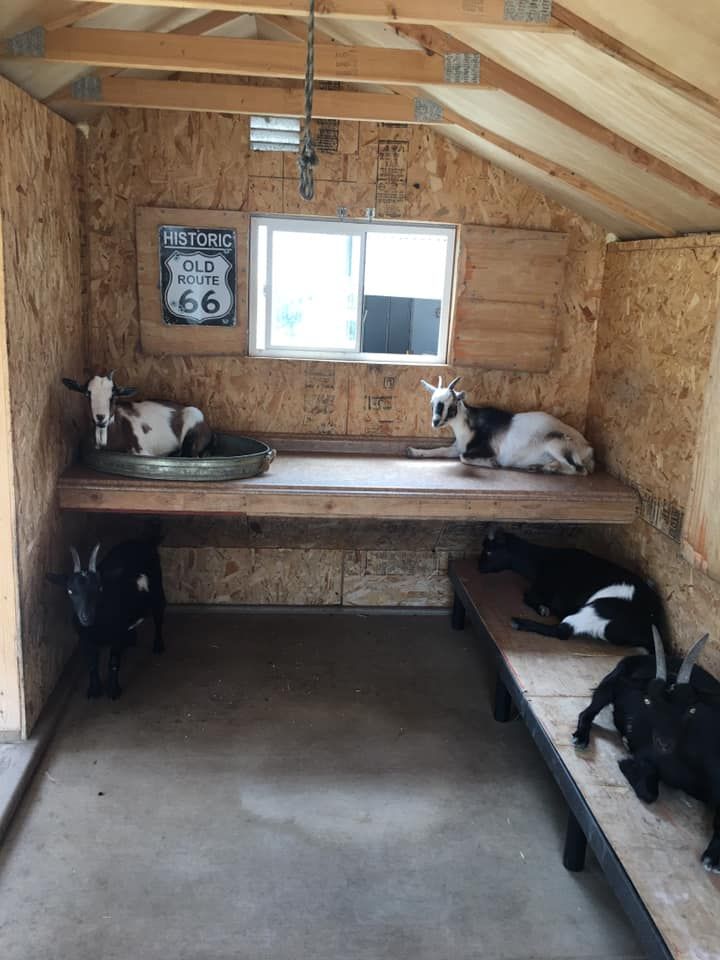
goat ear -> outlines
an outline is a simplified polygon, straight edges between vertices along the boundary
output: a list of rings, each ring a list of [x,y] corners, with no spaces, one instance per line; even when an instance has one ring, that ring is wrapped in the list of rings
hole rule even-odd
[[[465,391],[461,391],[457,392],[453,391],[457,400],[464,400],[465,396]]]
[[[74,391],[79,392],[85,395],[87,394],[87,384],[83,385],[79,384],[76,380],[68,378],[62,378],[62,383],[69,389]]]
[[[118,387],[113,387],[113,396],[124,398],[133,396],[137,393],[137,389],[133,387],[126,387],[122,388]]]
[[[58,585],[62,586],[66,586],[67,582],[67,577],[63,574],[55,573],[51,572],[47,572],[45,576],[48,582]]]
[[[423,379],[422,378],[420,382],[424,389],[431,393],[434,393],[436,388]]]

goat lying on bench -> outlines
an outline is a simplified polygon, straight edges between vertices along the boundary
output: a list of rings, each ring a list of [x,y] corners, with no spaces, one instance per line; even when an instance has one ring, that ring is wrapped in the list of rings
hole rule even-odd
[[[542,616],[554,615],[562,621],[558,624],[549,624],[515,616],[511,622],[514,629],[564,639],[583,634],[612,644],[653,648],[652,627],[661,625],[662,602],[650,585],[639,576],[616,564],[579,549],[545,547],[528,542],[517,536],[499,530],[488,533],[477,565],[481,572],[490,573],[511,569],[531,582],[524,596],[524,603]]]
[[[416,458],[458,457],[464,463],[472,466],[496,468],[509,468],[548,473],[575,474],[588,474],[594,471],[594,458],[593,449],[578,431],[548,413],[540,412],[512,413],[492,406],[477,407],[464,403],[465,392],[455,392],[454,387],[461,378],[457,377],[444,389],[440,377],[437,388],[421,379],[422,386],[431,393],[432,427],[450,426],[455,436],[455,442],[449,447],[429,449],[408,447],[407,456]]]
[[[658,798],[660,781],[680,790],[715,808],[713,835],[701,858],[706,869],[720,874],[720,682],[695,664],[708,638],[707,633],[694,645],[682,662],[673,657],[668,668],[659,631],[653,629],[655,656],[646,655],[626,657],[599,684],[588,707],[580,714],[573,739],[577,747],[586,748],[589,744],[593,720],[604,707],[612,704],[614,723],[632,756],[619,761],[619,767],[640,800],[650,804]]]

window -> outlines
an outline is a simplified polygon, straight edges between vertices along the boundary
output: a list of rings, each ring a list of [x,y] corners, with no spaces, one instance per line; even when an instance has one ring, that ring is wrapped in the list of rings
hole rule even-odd
[[[448,226],[261,217],[253,217],[251,227],[250,354],[260,356],[338,359],[401,363],[445,362],[456,230]]]

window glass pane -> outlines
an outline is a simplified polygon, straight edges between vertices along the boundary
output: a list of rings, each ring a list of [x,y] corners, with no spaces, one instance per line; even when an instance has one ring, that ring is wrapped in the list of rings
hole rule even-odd
[[[414,355],[435,354],[438,350],[448,251],[448,236],[444,235],[388,231],[368,232],[365,264],[362,345],[363,352]]]
[[[340,350],[356,350],[361,240],[359,235],[276,230],[272,232],[271,303],[270,339],[272,347]]]
[[[367,240],[364,291],[366,295],[441,300],[443,295],[448,247],[448,236],[442,235],[383,231],[368,233]]]

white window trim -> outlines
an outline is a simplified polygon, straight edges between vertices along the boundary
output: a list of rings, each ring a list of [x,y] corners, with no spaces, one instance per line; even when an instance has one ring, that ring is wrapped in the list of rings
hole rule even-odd
[[[251,216],[249,274],[250,285],[249,308],[249,355],[256,357],[317,360],[328,360],[399,365],[443,365],[447,363],[448,345],[457,241],[457,230],[455,225],[398,221],[343,220],[332,218],[310,218],[287,216],[256,216]],[[280,225],[291,225],[296,232],[353,234],[361,236],[370,231],[395,232],[399,228],[408,233],[444,233],[448,240],[449,255],[446,260],[444,286],[447,295],[442,300],[438,340],[439,350],[432,354],[407,354],[365,353],[357,349],[320,350],[265,347],[259,347],[257,334],[258,318],[258,296],[255,260],[258,247],[258,230],[262,225],[272,230]],[[361,342],[362,328],[360,313],[362,309],[362,297],[358,299],[357,346]],[[360,278],[364,277],[365,243],[361,247]],[[267,276],[271,275],[271,246],[269,243],[266,270]],[[265,331],[268,338],[268,326]]]

